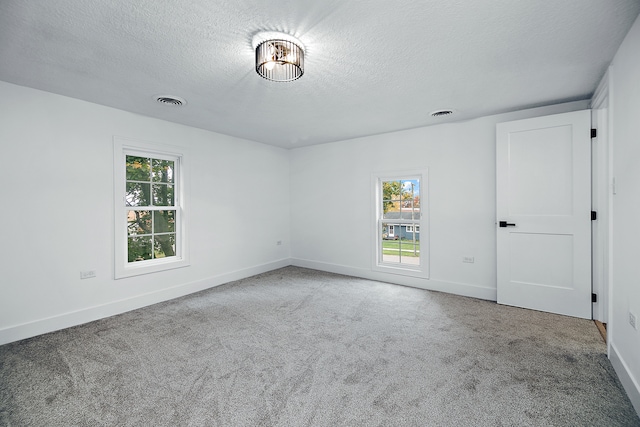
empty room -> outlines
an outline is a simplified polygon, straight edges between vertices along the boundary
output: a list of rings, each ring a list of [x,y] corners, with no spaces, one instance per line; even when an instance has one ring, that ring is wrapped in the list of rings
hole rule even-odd
[[[3,176],[2,243],[0,247],[0,426],[640,426],[640,163],[640,0],[323,1],[177,1],[1,0],[0,5],[0,138]]]

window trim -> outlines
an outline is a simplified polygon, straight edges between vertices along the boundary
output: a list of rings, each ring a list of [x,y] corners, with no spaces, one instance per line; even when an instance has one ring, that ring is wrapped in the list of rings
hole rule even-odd
[[[428,212],[429,208],[428,189],[428,169],[407,170],[373,173],[371,177],[373,217],[372,235],[374,240],[372,247],[372,271],[429,279],[429,247],[428,236],[430,236],[428,228]],[[382,261],[382,253],[381,224],[386,221],[382,218],[382,181],[388,181],[416,179],[420,179],[420,218],[416,224],[420,231],[425,231],[421,233],[420,246],[420,265],[415,267],[393,263],[386,263]],[[392,219],[393,224],[398,226],[415,224],[415,220]],[[421,236],[427,236],[424,240]],[[386,222],[390,222],[387,218]]]
[[[182,147],[165,145],[114,136],[114,204],[114,278],[118,279],[189,266],[189,257],[187,233],[187,217],[185,209],[187,205],[187,197],[186,184],[188,180],[187,174],[188,170],[185,166],[186,150]],[[127,217],[126,212],[130,209],[123,203],[126,196],[126,178],[125,161],[127,155],[136,155],[146,157],[175,160],[175,205],[170,208],[176,210],[176,255],[168,258],[158,258],[132,263],[128,262],[127,251]]]

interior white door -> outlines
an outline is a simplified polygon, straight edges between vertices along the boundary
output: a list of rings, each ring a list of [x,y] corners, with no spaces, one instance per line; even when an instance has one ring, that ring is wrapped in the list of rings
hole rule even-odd
[[[584,318],[592,318],[591,291],[591,166],[590,111],[581,111],[497,124],[497,303]]]

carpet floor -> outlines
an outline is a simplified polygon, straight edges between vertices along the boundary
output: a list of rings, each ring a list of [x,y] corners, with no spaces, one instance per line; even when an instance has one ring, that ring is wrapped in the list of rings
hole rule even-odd
[[[288,267],[95,322],[0,346],[0,426],[640,426],[640,421],[605,354],[606,349],[595,325],[590,321],[498,305],[491,302],[292,267]]]

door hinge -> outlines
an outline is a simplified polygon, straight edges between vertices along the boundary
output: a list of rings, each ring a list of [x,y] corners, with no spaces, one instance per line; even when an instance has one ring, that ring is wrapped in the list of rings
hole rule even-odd
[[[597,212],[595,211],[591,211],[591,219],[592,221],[597,220]]]
[[[596,303],[597,301],[597,295],[596,293],[592,293],[592,303]]]
[[[596,138],[597,136],[597,129],[591,129],[591,138]]]

